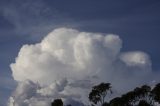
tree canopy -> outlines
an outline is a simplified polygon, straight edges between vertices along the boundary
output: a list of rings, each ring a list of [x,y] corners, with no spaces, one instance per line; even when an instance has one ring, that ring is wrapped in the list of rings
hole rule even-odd
[[[63,103],[61,99],[55,99],[51,104],[51,106],[63,106]]]
[[[111,91],[111,84],[109,83],[101,83],[101,84],[94,86],[93,86],[92,90],[89,95],[89,99],[92,103],[96,104],[100,102],[102,106],[104,104],[105,100],[105,98],[108,92]]]
[[[156,85],[152,89],[150,86],[146,85],[140,86],[142,87],[137,87],[131,91],[128,92],[119,97],[112,98],[108,103],[105,99],[108,93],[112,93],[111,86],[111,84],[109,83],[101,83],[98,85],[93,86],[91,92],[89,94],[89,98],[88,96],[90,103],[91,101],[91,106],[158,106],[154,103],[158,102],[160,105],[160,83]],[[63,101],[60,99],[55,99],[51,104],[51,106],[63,106]],[[64,105],[67,106],[72,106],[70,105]]]

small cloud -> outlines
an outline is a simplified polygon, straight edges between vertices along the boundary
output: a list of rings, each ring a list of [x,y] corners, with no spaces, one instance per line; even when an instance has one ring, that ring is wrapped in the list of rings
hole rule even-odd
[[[132,51],[134,52],[130,52],[122,53],[120,58],[126,65],[131,66],[142,66],[146,67],[147,66],[151,67],[151,64],[150,57],[148,56],[149,55],[143,52],[137,51]]]

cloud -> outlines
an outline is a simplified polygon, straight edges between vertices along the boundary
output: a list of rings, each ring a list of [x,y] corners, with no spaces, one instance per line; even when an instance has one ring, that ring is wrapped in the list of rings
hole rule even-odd
[[[121,58],[120,56],[121,60],[129,66],[142,66],[143,67],[144,66],[145,68],[147,64],[149,68],[150,66],[151,68],[151,62],[149,57],[146,53],[142,52],[137,52],[139,51],[135,52],[131,52],[123,53],[125,54],[121,55]]]
[[[20,50],[15,62],[10,65],[12,70],[13,78],[19,83],[15,91],[10,99],[10,106],[12,106],[13,102],[17,104],[17,106],[24,106],[29,105],[34,106],[39,105],[36,103],[42,103],[46,106],[48,106],[51,101],[56,98],[62,98],[66,104],[69,101],[74,101],[74,103],[87,104],[88,102],[88,94],[92,86],[98,83],[103,82],[110,82],[117,93],[120,94],[137,86],[153,81],[154,72],[152,70],[151,65],[151,61],[149,55],[143,52],[139,51],[125,52],[121,52],[122,45],[122,41],[118,35],[97,33],[81,32],[77,30],[73,29],[62,28],[58,28],[49,33],[40,43],[28,45],[24,45]]]
[[[116,58],[118,54],[121,47],[121,41],[119,37],[115,35],[111,35],[105,36],[98,34],[82,32],[78,32],[77,30],[61,28],[55,30],[42,40],[42,42],[34,45],[24,45],[21,49],[16,60],[16,63],[11,64],[11,67],[13,74],[14,79],[18,81],[23,81],[27,79],[28,79],[34,82],[38,82],[42,84],[50,83],[55,80],[58,80],[65,77],[72,78],[81,79],[87,75],[91,76],[99,71],[102,71],[102,68],[106,67],[111,65],[111,64]]]

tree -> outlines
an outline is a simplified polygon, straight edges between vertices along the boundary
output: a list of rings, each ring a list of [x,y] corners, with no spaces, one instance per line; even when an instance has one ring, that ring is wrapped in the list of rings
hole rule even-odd
[[[160,83],[158,84],[154,87],[152,91],[151,91],[154,97],[154,101],[155,99],[159,104],[160,102]]]
[[[95,104],[100,103],[102,106],[104,104],[105,100],[105,98],[108,92],[110,91],[111,93],[111,84],[109,83],[101,83],[101,84],[94,86],[93,86],[92,90],[89,95],[89,100],[93,103]]]
[[[152,106],[145,101],[145,100],[141,100],[138,105],[139,106]]]
[[[101,105],[104,106],[110,106],[109,103],[105,102]]]
[[[134,88],[135,97],[139,98],[144,97],[150,93],[151,89],[151,87],[146,85],[143,85],[143,86],[139,88],[138,86],[135,90]]]
[[[139,106],[143,106],[142,104],[144,104],[144,102],[147,98],[147,104],[148,104],[150,105],[148,106],[152,106],[154,101],[153,102],[153,98],[151,94],[151,87],[146,85],[141,86],[143,87],[138,87],[134,89],[134,90],[122,95],[121,97],[117,97],[111,100],[109,104],[111,105],[109,106],[134,106],[137,102],[141,104],[139,104]],[[143,103],[140,103],[141,101]],[[147,106],[149,105],[145,105]]]
[[[117,97],[113,99],[109,102],[109,106],[124,106],[124,103],[121,97]]]
[[[154,104],[154,100],[153,96],[151,92],[151,87],[147,85],[143,85],[142,87],[134,89],[135,97],[134,101],[136,101],[134,102],[138,101],[144,103],[147,99],[147,102],[146,103],[150,105],[148,106],[152,106]],[[141,100],[142,101],[140,101],[140,100]]]
[[[61,99],[55,99],[51,104],[51,106],[63,106],[63,103]]]

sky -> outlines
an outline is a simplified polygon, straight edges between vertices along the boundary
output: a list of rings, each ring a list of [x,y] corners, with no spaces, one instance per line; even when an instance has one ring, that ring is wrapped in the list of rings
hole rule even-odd
[[[70,97],[80,98],[78,93],[74,95],[68,94],[70,88],[75,89],[72,91],[76,92],[75,88],[81,91],[81,87],[86,87],[86,90],[96,82],[107,81],[113,80],[111,76],[118,76],[112,83],[117,88],[123,85],[125,90],[132,89],[127,86],[127,84],[132,82],[133,86],[145,83],[150,83],[150,81],[158,80],[160,68],[160,56],[159,58],[160,50],[159,46],[160,44],[160,0],[136,0],[132,1],[124,0],[103,0],[99,1],[95,0],[65,0],[67,1],[57,0],[0,0],[0,106],[6,106],[10,96],[10,101],[14,101],[21,106],[28,106],[27,102],[23,103],[22,100],[27,99],[30,103],[35,104],[41,98],[47,101],[46,104],[42,101],[45,106],[51,98],[56,98],[55,95],[59,95],[59,97],[63,97],[66,102],[70,102],[77,103],[81,106],[81,103]],[[126,86],[121,83],[126,80],[121,77],[127,77],[132,76],[126,84]],[[27,92],[33,96],[23,96]],[[50,99],[46,100],[46,95],[50,95]],[[45,93],[46,89],[52,91],[49,93]],[[64,73],[57,77],[56,77],[59,73]],[[11,98],[12,94],[16,98]],[[120,90],[118,93],[125,92]],[[105,70],[110,70],[106,72],[102,72]],[[108,75],[106,78],[102,75]],[[117,81],[121,82],[119,86]],[[21,90],[23,91],[21,93],[17,92]],[[137,77],[137,73],[141,75]],[[75,81],[79,82],[77,85]],[[103,67],[100,70],[99,67]],[[72,73],[69,75],[66,73]],[[90,75],[94,73],[96,75]],[[98,79],[95,77],[101,77]]]

